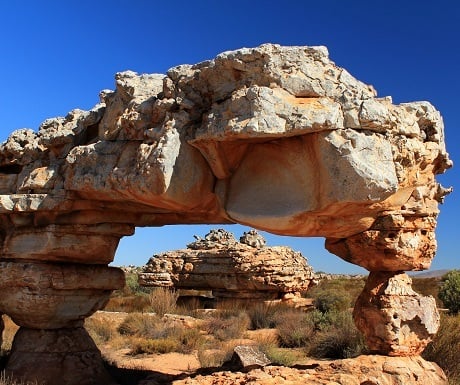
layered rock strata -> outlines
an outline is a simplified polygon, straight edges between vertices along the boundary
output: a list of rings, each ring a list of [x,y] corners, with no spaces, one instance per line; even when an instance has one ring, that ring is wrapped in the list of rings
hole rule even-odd
[[[268,44],[259,47],[222,53],[214,59],[197,64],[173,67],[166,75],[125,72],[116,74],[116,89],[101,91],[99,104],[89,111],[73,110],[67,116],[45,120],[36,132],[26,128],[16,131],[0,147],[0,242],[3,288],[23,269],[25,280],[20,277],[0,302],[0,312],[14,315],[21,327],[58,332],[64,327],[78,329],[81,319],[103,305],[108,292],[123,285],[118,278],[102,284],[98,283],[111,260],[121,236],[132,234],[134,226],[160,226],[165,224],[222,223],[239,223],[282,235],[327,237],[326,247],[334,253],[375,273],[428,268],[435,251],[435,226],[439,203],[448,192],[436,182],[435,176],[452,166],[445,149],[442,118],[429,102],[393,104],[390,97],[379,98],[372,87],[359,81],[330,60],[326,47],[284,47]],[[28,354],[20,354],[21,365],[9,364],[11,371],[19,377],[26,366],[40,378],[42,374]],[[382,353],[395,354],[404,350],[394,347],[405,339],[381,343]],[[89,282],[74,265],[99,265]],[[367,295],[378,296],[371,302],[378,307],[383,303],[382,291],[370,289]],[[31,310],[42,305],[39,325],[33,323]],[[24,352],[23,339],[14,341],[13,350]],[[67,374],[54,382],[63,385],[73,383]],[[37,339],[45,352],[51,340]],[[385,329],[388,324],[384,317],[374,317]],[[100,297],[79,307],[85,297]],[[369,340],[376,332],[364,326]],[[406,319],[409,329],[420,324]],[[359,320],[361,312],[356,310],[358,325],[367,325]],[[81,291],[80,301],[74,298]]]
[[[239,243],[232,234],[219,228],[207,234],[204,239],[200,239],[188,245],[186,249],[171,251],[153,256],[144,267],[138,278],[141,286],[161,287],[169,287],[177,289],[211,290],[212,294],[218,301],[227,298],[234,300],[266,300],[283,299],[287,301],[299,297],[308,290],[314,279],[314,273],[303,255],[287,247],[280,246],[270,247],[261,246],[266,243],[264,238],[254,230],[244,234]]]

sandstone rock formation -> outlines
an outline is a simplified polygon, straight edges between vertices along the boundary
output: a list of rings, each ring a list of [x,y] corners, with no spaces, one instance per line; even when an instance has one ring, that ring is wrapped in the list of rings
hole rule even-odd
[[[173,287],[179,289],[211,290],[214,297],[218,300],[229,298],[233,300],[257,300],[290,299],[298,297],[308,289],[314,278],[313,271],[302,254],[287,247],[280,246],[270,247],[262,247],[266,240],[253,229],[241,237],[242,242],[238,242],[232,234],[222,229],[210,231],[204,239],[200,239],[188,245],[186,249],[172,251],[152,256],[139,275],[139,282],[141,286],[165,287]],[[250,247],[249,243],[256,245]]]
[[[411,278],[404,273],[384,272],[371,272],[364,288],[355,305],[354,316],[357,326],[365,334],[368,347],[370,351],[397,356],[412,356],[421,353],[439,328],[440,320],[434,297],[421,296],[411,289]]]
[[[89,111],[73,110],[65,117],[47,119],[36,132],[29,129],[16,130],[0,148],[0,208],[1,288],[11,287],[0,299],[0,312],[13,315],[21,327],[59,334],[62,328],[78,328],[82,318],[103,306],[108,292],[121,286],[123,280],[98,278],[115,274],[107,265],[113,258],[119,239],[133,233],[135,226],[157,226],[182,223],[239,223],[279,234],[299,236],[325,236],[327,248],[341,257],[377,273],[427,268],[435,252],[435,226],[439,203],[448,192],[436,182],[435,175],[443,172],[452,165],[445,150],[442,118],[429,102],[393,104],[390,97],[378,98],[373,88],[359,81],[329,60],[326,47],[284,47],[268,44],[255,48],[226,52],[207,62],[174,67],[164,75],[140,75],[129,71],[116,74],[116,91],[103,90],[100,95],[101,102]],[[20,354],[21,365],[10,363],[8,368],[19,377],[26,366],[40,379],[42,375],[27,354]],[[397,354],[402,351],[391,341],[385,341],[382,353]],[[371,302],[379,307],[383,298],[380,290],[369,290],[367,294],[379,296]],[[97,359],[85,362],[90,372],[99,373]],[[24,339],[17,338],[12,349],[24,352]],[[45,352],[47,343],[53,351],[52,337],[38,340]],[[360,318],[367,315],[356,310],[357,324],[367,328]],[[58,385],[72,384],[72,380],[63,374]],[[33,312],[40,307],[40,322],[35,325]],[[405,323],[409,329],[420,326],[406,318]],[[385,316],[373,318],[386,326]],[[368,338],[375,332],[369,329],[364,331]],[[409,352],[416,345],[411,336]],[[76,357],[73,364],[82,365]]]
[[[312,361],[312,363],[301,368],[287,368],[279,366],[267,366],[244,373],[240,372],[234,373],[227,371],[217,372],[211,375],[201,375],[186,379],[173,381],[171,385],[276,385],[280,384],[291,385],[403,385],[428,385],[437,384],[448,385],[447,380],[443,372],[436,364],[426,361],[419,357],[390,357],[370,355],[371,356],[361,356],[354,359],[327,361]],[[154,381],[144,381],[142,385],[156,385]]]

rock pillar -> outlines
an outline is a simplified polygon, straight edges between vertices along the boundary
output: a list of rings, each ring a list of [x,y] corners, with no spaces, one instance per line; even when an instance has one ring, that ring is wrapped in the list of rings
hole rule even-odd
[[[33,228],[13,228],[5,238],[2,258],[0,262],[0,289],[2,293],[0,300],[0,312],[9,315],[20,328],[14,339],[6,371],[15,378],[34,381],[51,385],[69,385],[114,384],[103,365],[101,355],[91,338],[83,327],[84,319],[105,306],[112,291],[124,286],[124,275],[121,269],[108,267],[107,263],[111,261],[120,237],[124,234],[132,233],[132,227],[119,225],[109,226],[102,225],[88,226],[74,225],[58,226],[57,225]]]
[[[362,266],[370,271],[366,284],[355,305],[353,316],[358,329],[364,334],[369,350],[374,353],[392,356],[408,356],[419,355],[426,347],[439,328],[440,319],[434,297],[421,296],[411,288],[412,279],[403,271],[408,270],[422,270],[428,268],[434,255],[436,246],[434,231],[436,220],[431,216],[420,217],[414,216],[404,216],[399,213],[392,213],[378,218],[369,230],[345,239],[327,239],[326,248],[349,262]]]

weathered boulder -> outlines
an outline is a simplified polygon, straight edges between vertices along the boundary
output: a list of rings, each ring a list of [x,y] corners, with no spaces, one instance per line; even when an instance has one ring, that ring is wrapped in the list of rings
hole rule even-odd
[[[153,256],[138,275],[140,286],[169,287],[180,289],[212,290],[212,295],[218,299],[226,298],[239,299],[289,299],[291,294],[299,294],[307,291],[314,278],[313,271],[302,254],[287,247],[280,246],[270,247],[261,247],[266,241],[254,229],[242,236],[245,243],[237,241],[232,234],[222,229],[216,229],[207,234],[204,239],[199,238],[185,249],[172,251]],[[252,241],[254,246],[247,245]]]
[[[249,371],[253,369],[263,367],[271,364],[272,363],[266,355],[257,347],[253,345],[239,345],[234,348],[232,357],[229,362],[224,364],[224,366],[230,368],[235,371]]]
[[[353,315],[357,326],[365,336],[368,347],[371,352],[393,356],[411,356],[421,354],[439,328],[440,318],[434,298],[430,296],[423,296],[412,290],[411,285],[412,281],[409,276],[403,273],[391,272],[371,272],[364,288],[356,303]]]

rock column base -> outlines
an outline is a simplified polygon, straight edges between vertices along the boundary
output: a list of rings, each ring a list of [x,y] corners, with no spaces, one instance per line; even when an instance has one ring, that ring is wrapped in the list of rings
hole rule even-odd
[[[6,374],[18,380],[35,381],[40,384],[53,385],[117,385],[105,369],[100,352],[84,328],[45,330],[30,329],[21,327],[18,331],[14,339],[10,357],[6,369]]]

